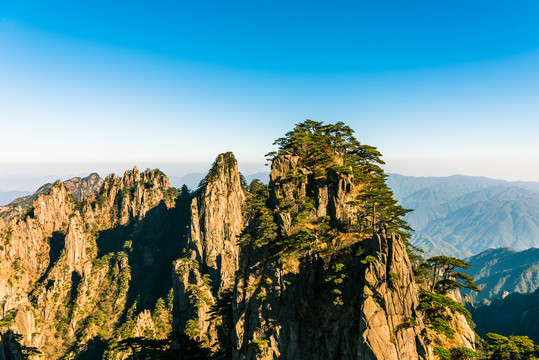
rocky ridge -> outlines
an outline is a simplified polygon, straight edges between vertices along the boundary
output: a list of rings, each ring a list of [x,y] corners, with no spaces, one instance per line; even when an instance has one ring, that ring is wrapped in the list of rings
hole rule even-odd
[[[363,169],[353,168],[343,156],[329,159],[321,167],[304,153],[287,150],[274,156],[269,187],[256,181],[246,186],[231,153],[221,154],[197,191],[171,189],[168,179],[159,170],[127,171],[123,177],[107,176],[97,194],[87,194],[79,187],[80,200],[60,181],[33,202],[33,210],[0,226],[1,258],[0,296],[5,300],[0,325],[6,340],[1,342],[0,359],[9,358],[13,341],[8,331],[21,334],[23,347],[37,347],[44,354],[35,358],[122,359],[148,349],[170,353],[192,349],[211,349],[215,358],[234,359],[435,359],[434,347],[474,347],[474,335],[464,316],[447,308],[444,315],[456,336],[446,336],[436,331],[422,309],[422,285],[418,283],[395,217],[402,213],[390,198],[374,191],[383,177],[368,161]],[[366,159],[377,159],[374,149],[355,145],[358,153]],[[169,340],[176,330],[185,338]]]
[[[7,222],[15,217],[21,216],[31,209],[34,201],[41,194],[47,193],[53,186],[53,184],[45,184],[38,189],[34,194],[22,197],[16,199],[6,206],[0,206],[0,222]],[[104,182],[97,173],[93,173],[88,176],[83,178],[77,177],[67,180],[63,183],[66,188],[76,200],[80,200],[84,197],[92,195],[98,192]]]
[[[0,293],[4,306],[4,314],[16,314],[9,325],[11,330],[23,335],[24,344],[38,348],[46,355],[58,358],[68,353],[75,355],[96,339],[113,336],[126,311],[125,307],[133,303],[129,291],[129,283],[134,281],[135,273],[130,260],[137,252],[127,238],[130,232],[135,237],[147,226],[153,227],[152,221],[161,218],[168,207],[172,207],[175,199],[170,196],[168,180],[160,171],[147,171],[141,174],[136,168],[125,173],[123,179],[111,174],[104,182],[98,195],[91,195],[93,182],[89,182],[89,188],[74,187],[84,200],[77,201],[61,180],[57,182],[47,191],[38,195],[26,217],[15,218],[1,228],[3,242],[0,285]],[[131,324],[135,335],[140,331],[140,322],[147,322],[147,315],[143,311],[134,317]],[[144,245],[141,255],[149,266],[156,255]],[[153,211],[162,213],[155,219],[148,215]]]

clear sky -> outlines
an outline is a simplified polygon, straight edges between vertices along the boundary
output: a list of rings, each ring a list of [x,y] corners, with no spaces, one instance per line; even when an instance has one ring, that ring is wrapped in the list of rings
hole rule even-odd
[[[279,1],[44,1],[4,0],[0,2],[0,176],[12,172],[38,171],[51,174],[77,163],[98,169],[115,164],[186,164],[185,172],[211,162],[218,153],[231,150],[250,171],[264,170],[264,153],[273,150],[271,143],[305,118],[327,122],[343,121],[355,129],[358,140],[379,147],[387,163],[387,171],[411,175],[481,175],[498,178],[539,181],[539,1]]]

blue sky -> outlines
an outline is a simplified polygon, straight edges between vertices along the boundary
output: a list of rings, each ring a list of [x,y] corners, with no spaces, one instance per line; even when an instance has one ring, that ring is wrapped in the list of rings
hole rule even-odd
[[[0,175],[11,172],[81,172],[85,166],[100,168],[159,165],[174,173],[200,171],[221,152],[232,150],[248,172],[264,170],[263,154],[272,150],[272,142],[305,118],[328,122],[342,121],[354,128],[360,141],[379,147],[387,163],[387,170],[410,175],[449,175],[457,173],[511,179],[539,181],[539,120],[539,4],[535,1],[504,2],[492,1],[381,1],[375,2],[353,1],[131,1],[127,2],[21,1],[0,1],[0,165]]]

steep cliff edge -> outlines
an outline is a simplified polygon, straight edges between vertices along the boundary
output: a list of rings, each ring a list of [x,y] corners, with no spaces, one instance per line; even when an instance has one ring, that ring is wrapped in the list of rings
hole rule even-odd
[[[269,187],[253,183],[246,212],[247,225],[242,235],[242,250],[232,304],[233,314],[233,359],[435,359],[434,347],[459,347],[474,348],[473,332],[464,317],[457,311],[447,309],[443,316],[460,334],[447,336],[438,332],[422,310],[420,298],[422,290],[415,280],[414,273],[400,229],[407,225],[399,219],[406,211],[400,208],[385,185],[378,152],[372,147],[361,145],[351,135],[351,130],[341,124],[326,126],[313,122],[304,122],[277,142],[281,148],[273,156]]]
[[[184,256],[175,262],[175,291],[178,295],[177,299],[178,309],[177,326],[179,330],[186,332],[195,339],[204,341],[209,347],[217,347],[218,329],[211,315],[212,307],[222,292],[230,287],[234,282],[234,275],[238,267],[239,246],[237,240],[243,226],[242,208],[246,199],[237,163],[232,153],[225,153],[218,156],[209,173],[203,181],[191,203],[190,212],[190,231]]]
[[[353,229],[362,205],[356,201],[363,184],[347,171],[340,173],[332,167],[320,169],[318,163],[308,167],[306,160],[294,154],[281,154],[273,160],[269,189],[269,205],[281,230],[275,241],[246,247],[235,291],[234,310],[236,347],[233,359],[280,358],[299,359],[426,359],[432,356],[424,342],[425,328],[417,309],[419,305],[418,292],[404,245],[399,236],[380,228],[374,236]]]

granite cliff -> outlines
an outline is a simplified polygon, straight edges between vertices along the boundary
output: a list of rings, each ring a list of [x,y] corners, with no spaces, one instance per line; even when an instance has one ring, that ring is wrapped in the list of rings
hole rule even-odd
[[[158,170],[128,171],[121,177],[111,175],[95,190],[96,181],[72,186],[59,181],[35,197],[27,211],[0,222],[0,298],[2,305],[0,359],[36,358],[67,359],[186,358],[265,359],[436,359],[441,348],[475,348],[474,334],[455,300],[435,310],[451,330],[441,331],[430,314],[425,290],[429,287],[419,281],[406,244],[402,215],[407,212],[397,205],[385,183],[379,154],[375,148],[360,144],[343,124],[327,126],[307,121],[278,141],[279,151],[271,155],[272,168],[269,186],[255,180],[247,186],[231,153],[220,154],[197,191],[171,189],[168,178]]]

